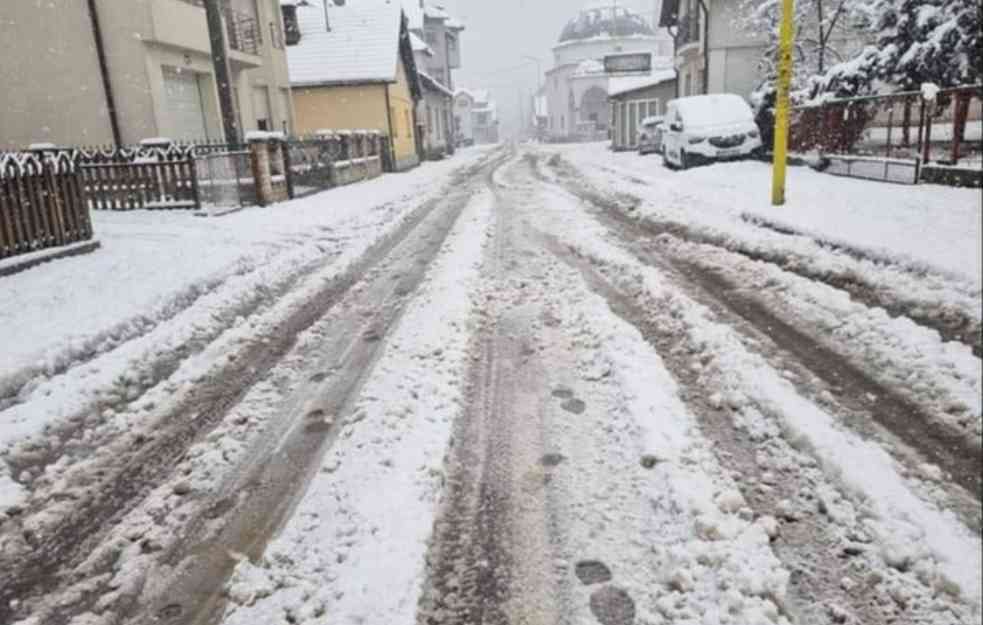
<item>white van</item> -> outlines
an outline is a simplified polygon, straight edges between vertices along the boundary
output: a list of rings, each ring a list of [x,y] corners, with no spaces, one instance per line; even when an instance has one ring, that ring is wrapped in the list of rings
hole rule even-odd
[[[663,142],[663,157],[666,164],[684,169],[708,160],[739,158],[748,156],[762,147],[760,136],[751,108],[742,97],[731,94],[717,94],[686,97],[673,100],[667,104]]]

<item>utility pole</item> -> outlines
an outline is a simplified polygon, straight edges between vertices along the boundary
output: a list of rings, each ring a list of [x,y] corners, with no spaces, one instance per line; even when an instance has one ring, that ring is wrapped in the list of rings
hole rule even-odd
[[[226,142],[234,148],[239,144],[239,125],[236,117],[230,73],[226,49],[225,32],[223,26],[221,6],[222,0],[205,0],[205,4],[214,71]]]
[[[89,13],[104,92],[114,145],[118,148],[122,146],[122,141],[117,109],[110,76],[98,12],[95,0],[88,0]]]
[[[793,21],[794,0],[783,0],[782,18],[780,32],[774,139],[773,160],[772,205],[781,206],[785,204],[785,190],[789,125],[789,96],[792,68],[792,48],[794,36]]]

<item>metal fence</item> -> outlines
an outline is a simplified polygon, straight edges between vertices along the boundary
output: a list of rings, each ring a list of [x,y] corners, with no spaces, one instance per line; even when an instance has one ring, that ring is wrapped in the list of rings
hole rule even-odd
[[[791,149],[800,152],[818,151],[831,172],[894,181],[918,182],[923,169],[930,164],[971,170],[983,168],[983,86],[968,86],[938,91],[936,98],[927,98],[920,92],[908,92],[886,95],[831,100],[818,105],[798,107],[793,111]]]
[[[290,197],[303,197],[319,191],[370,177],[387,169],[385,161],[388,148],[386,138],[376,131],[344,131],[340,132],[327,132],[287,141],[285,155],[286,168],[289,172],[288,181]]]
[[[251,153],[247,150],[241,151],[217,152],[199,155],[194,161],[197,184],[202,205],[219,210],[233,208],[239,208],[254,204],[257,202],[256,185],[253,175]]]

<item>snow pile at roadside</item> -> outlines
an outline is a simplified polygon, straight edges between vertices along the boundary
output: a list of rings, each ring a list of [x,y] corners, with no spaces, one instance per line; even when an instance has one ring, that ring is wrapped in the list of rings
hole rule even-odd
[[[482,253],[491,227],[491,201],[488,193],[471,202],[455,226],[426,280],[396,328],[351,413],[333,416],[343,422],[341,433],[287,525],[269,547],[260,563],[241,562],[227,588],[231,602],[224,621],[230,625],[288,621],[294,623],[322,622],[413,623],[425,568],[425,554],[443,481],[443,462],[453,423],[461,411],[473,320],[479,309],[477,301]],[[386,580],[387,593],[377,592],[379,581]]]
[[[982,570],[981,540],[958,521],[953,514],[920,499],[900,474],[892,458],[875,443],[866,441],[843,427],[832,415],[799,395],[791,383],[760,356],[749,352],[734,329],[714,321],[711,312],[685,295],[656,270],[639,264],[633,257],[604,240],[604,228],[582,219],[570,221],[563,238],[621,290],[638,296],[649,309],[681,321],[693,345],[700,346],[699,358],[719,376],[721,400],[737,405],[755,405],[777,416],[792,437],[806,444],[827,472],[837,476],[844,486],[866,503],[867,525],[888,565],[904,570],[920,570],[919,578],[940,591],[960,594],[969,606],[980,606]],[[556,194],[551,204],[572,211],[577,210],[565,196]]]
[[[978,190],[928,185],[905,186],[829,176],[803,167],[789,168],[786,206],[773,208],[769,202],[771,167],[759,162],[723,163],[676,173],[664,168],[658,158],[644,158],[634,153],[611,153],[597,144],[562,151],[589,177],[621,186],[625,184],[624,173],[637,178],[644,184],[633,184],[633,192],[649,186],[646,198],[654,202],[645,212],[665,213],[690,221],[715,225],[738,220],[745,213],[829,243],[842,245],[917,268],[932,269],[971,281],[979,290],[983,276],[981,249],[983,245],[983,208]]]
[[[805,327],[819,328],[818,339],[837,352],[846,353],[855,364],[870,372],[872,377],[908,396],[913,403],[924,406],[955,431],[962,432],[978,442],[983,434],[983,362],[963,343],[942,340],[937,332],[919,325],[904,317],[893,318],[880,308],[871,308],[852,300],[848,294],[822,283],[800,277],[769,263],[757,262],[712,246],[688,243],[666,237],[659,242],[694,264],[705,267],[754,293],[774,311],[782,311],[781,316],[802,320]]]

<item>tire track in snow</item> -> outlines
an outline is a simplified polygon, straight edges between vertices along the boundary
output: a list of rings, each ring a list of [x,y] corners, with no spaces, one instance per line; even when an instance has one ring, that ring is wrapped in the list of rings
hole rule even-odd
[[[947,307],[938,313],[926,309],[926,302],[910,299],[903,293],[871,283],[860,273],[849,271],[838,273],[825,268],[817,268],[793,258],[784,252],[751,247],[711,232],[696,230],[687,225],[670,220],[661,220],[652,216],[637,218],[631,214],[643,201],[622,191],[612,198],[590,186],[572,164],[555,155],[547,164],[556,169],[562,179],[563,186],[581,199],[618,215],[654,237],[670,235],[692,243],[712,245],[744,256],[752,260],[770,263],[808,279],[817,281],[847,292],[855,299],[872,308],[883,308],[891,317],[906,317],[918,324],[938,332],[944,341],[957,341],[970,347],[976,357],[983,358],[983,327],[979,318],[955,307]],[[924,275],[925,271],[897,263],[817,241],[820,247],[847,254],[855,259],[893,266],[916,277]],[[779,234],[796,235],[769,228]]]
[[[497,169],[487,182],[495,193],[496,215],[495,241],[489,262],[488,312],[478,336],[468,393],[469,405],[457,423],[449,465],[448,490],[434,527],[428,561],[428,576],[417,618],[418,625],[456,625],[463,623],[502,625],[518,622],[559,622],[561,595],[552,576],[550,523],[541,484],[527,484],[531,490],[521,490],[529,471],[545,454],[540,437],[543,417],[542,403],[549,390],[536,386],[544,381],[541,363],[535,362],[528,312],[520,293],[514,300],[506,284],[517,253],[513,245],[514,223],[501,191],[508,185],[500,180]]]
[[[912,520],[925,533],[919,538],[908,537],[916,546],[897,544],[898,535],[879,527],[880,522],[894,523],[897,516],[884,516],[884,497],[868,504],[869,489],[857,489],[857,474],[843,487],[832,483],[826,472],[833,471],[833,481],[840,481],[833,461],[825,471],[818,465],[804,435],[783,428],[786,415],[780,417],[773,411],[794,410],[742,397],[719,397],[733,372],[715,371],[713,347],[718,342],[716,331],[709,327],[690,327],[682,295],[658,299],[646,294],[635,261],[621,260],[625,267],[610,265],[604,254],[597,256],[557,235],[553,244],[556,252],[585,274],[597,291],[608,299],[610,307],[635,326],[662,353],[685,390],[685,398],[706,425],[706,431],[719,443],[721,461],[736,471],[751,478],[742,486],[748,500],[757,503],[759,514],[773,514],[784,519],[779,536],[788,546],[777,545],[776,550],[793,571],[794,606],[804,610],[805,622],[895,622],[902,617],[906,623],[969,623],[979,615],[961,601],[978,596],[966,568],[973,556],[955,552],[948,537],[938,540],[930,533],[948,531],[950,520],[939,527],[924,524],[943,518],[931,507],[923,507],[908,493],[898,492],[897,504],[913,514]],[[962,599],[946,596],[953,591],[951,579],[938,576],[939,565],[965,585]],[[692,290],[688,277],[661,265],[658,271],[670,274],[683,293]],[[941,549],[941,564],[922,559],[925,542]],[[973,539],[961,535],[953,540],[972,544]],[[829,462],[830,449],[825,448],[821,461]],[[856,576],[865,570],[871,573],[860,581]],[[897,492],[900,481],[885,487]]]
[[[459,181],[457,192],[424,203],[392,233],[373,245],[342,273],[327,279],[273,328],[273,334],[246,343],[233,359],[220,366],[157,420],[162,429],[154,431],[152,437],[126,435],[103,450],[103,464],[86,467],[86,495],[74,501],[68,511],[53,519],[45,518],[47,509],[29,510],[14,519],[25,526],[35,511],[42,520],[43,531],[33,531],[26,537],[30,548],[0,558],[0,623],[71,582],[70,571],[92,555],[113,526],[135,508],[156,486],[171,477],[172,469],[191,445],[213,429],[232,408],[290,352],[299,334],[311,327],[346,296],[368,274],[411,236],[424,236],[430,260],[441,246],[433,244],[448,232],[451,224],[433,234],[418,234],[419,226],[433,213],[467,192],[467,181],[488,165],[486,160],[461,171],[455,179]],[[45,623],[64,623],[80,607],[71,603],[52,612]],[[97,595],[83,597],[83,605],[99,599]],[[100,566],[112,567],[112,560]]]
[[[681,282],[696,286],[689,291],[697,300],[718,310],[722,309],[742,320],[775,344],[780,351],[836,391],[837,401],[855,416],[847,420],[863,434],[871,434],[865,423],[877,423],[910,447],[919,451],[926,460],[940,467],[978,501],[983,493],[983,478],[979,469],[983,464],[983,451],[975,439],[939,420],[931,412],[879,381],[838,353],[778,316],[727,279],[694,263],[665,254],[660,246],[652,245],[651,232],[597,195],[576,192],[577,186],[567,183],[560,186],[596,209],[595,213],[624,243],[624,247],[644,264],[675,273]],[[811,390],[800,383],[801,390]]]

